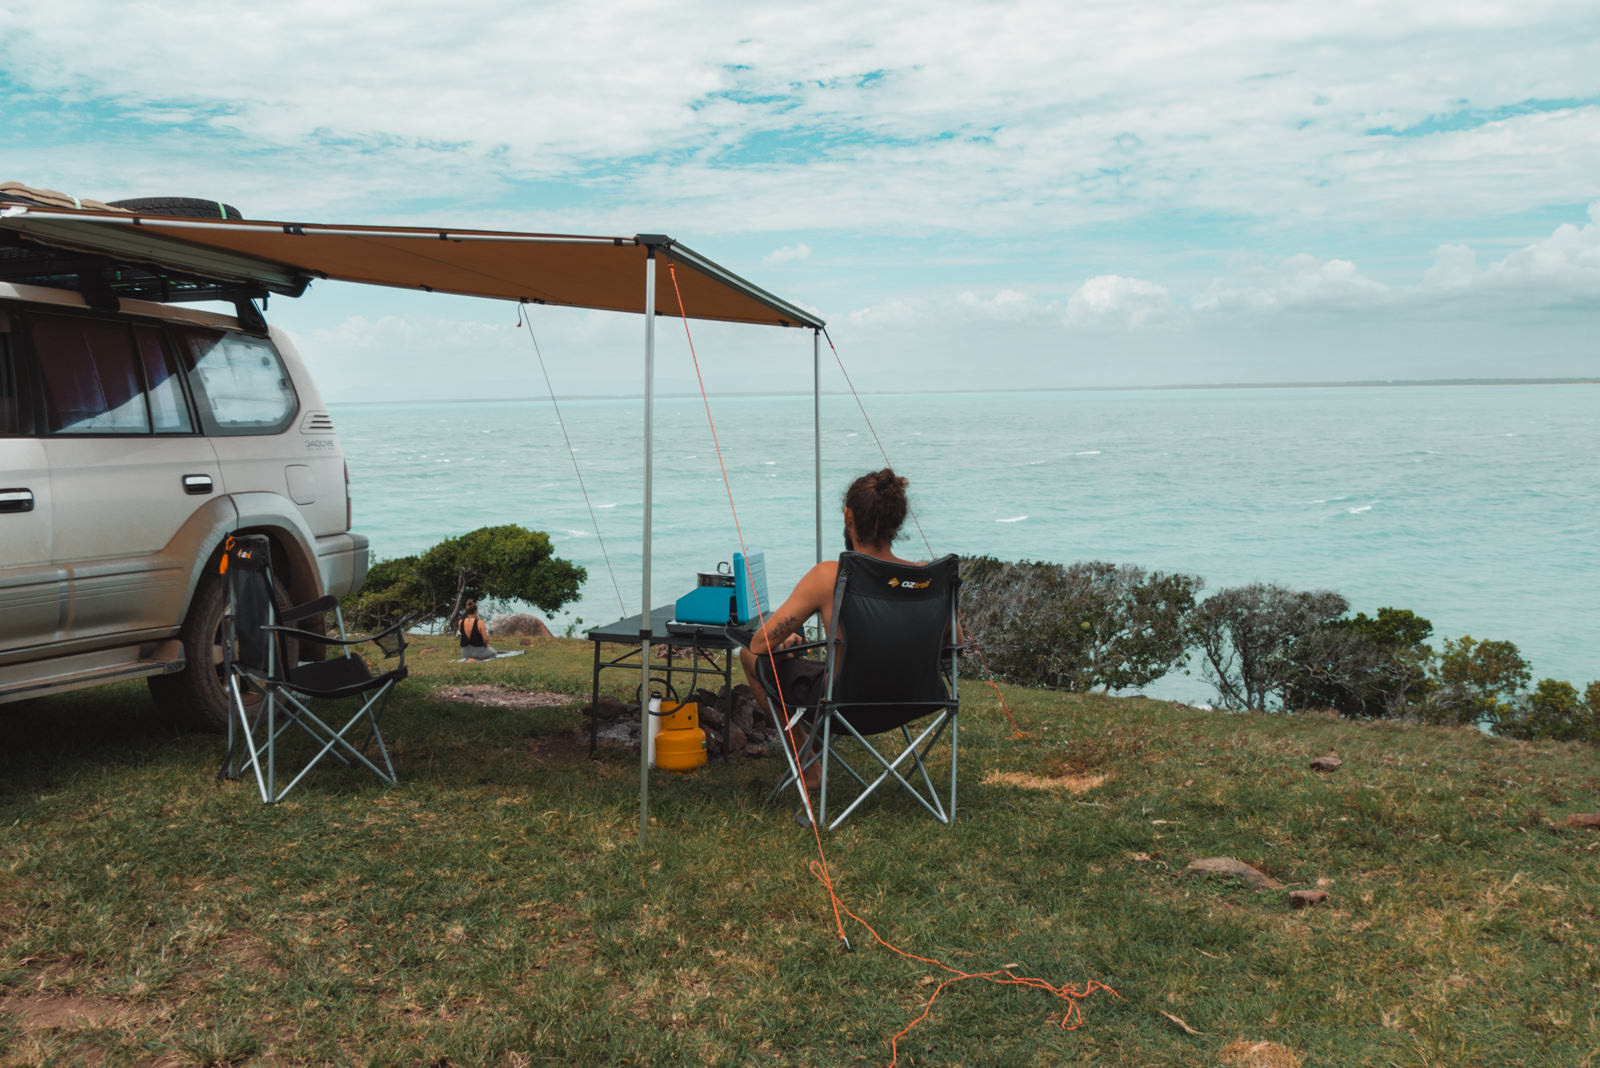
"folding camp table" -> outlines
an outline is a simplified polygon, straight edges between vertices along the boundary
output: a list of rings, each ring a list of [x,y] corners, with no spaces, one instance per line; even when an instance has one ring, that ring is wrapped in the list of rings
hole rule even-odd
[[[674,674],[692,679],[679,699],[687,699],[693,690],[696,676],[708,674],[721,678],[727,689],[723,704],[722,756],[728,756],[733,710],[732,674],[738,646],[725,635],[722,624],[668,624],[677,609],[674,603],[654,609],[651,614],[651,648],[666,647],[668,655],[664,663],[651,666],[652,679],[658,670],[666,685],[671,688]],[[642,642],[640,613],[592,629],[587,634],[594,647],[592,694],[589,719],[590,756],[596,752],[598,723],[597,708],[601,670],[628,666],[636,673],[640,672],[639,659]],[[601,647],[605,644],[632,646],[611,659],[602,661]],[[678,662],[685,651],[688,655],[688,666]]]

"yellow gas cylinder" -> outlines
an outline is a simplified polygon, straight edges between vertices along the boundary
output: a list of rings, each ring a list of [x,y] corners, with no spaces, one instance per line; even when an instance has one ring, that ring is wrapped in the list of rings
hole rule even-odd
[[[706,734],[698,725],[698,706],[696,702],[686,701],[674,705],[667,702],[662,703],[663,712],[659,719],[659,732],[655,740],[655,759],[657,767],[678,772],[686,772],[706,764]]]

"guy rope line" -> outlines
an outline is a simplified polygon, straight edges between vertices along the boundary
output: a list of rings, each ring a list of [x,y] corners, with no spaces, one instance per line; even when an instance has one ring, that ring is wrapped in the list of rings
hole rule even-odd
[[[531,317],[523,314],[524,301],[518,304],[518,326],[526,324],[528,334],[533,343],[539,365],[547,386],[547,391],[565,442],[583,498],[587,507],[600,549],[619,601],[623,616],[627,615],[626,605],[600,531],[599,525],[580,470],[576,453],[573,447],[535,334],[531,322]]]
[[[791,722],[784,722],[782,726],[799,780],[800,791],[818,852],[818,859],[810,863],[809,870],[825,887],[833,911],[837,934],[846,948],[852,948],[845,934],[841,912],[865,928],[878,944],[904,959],[931,965],[950,974],[936,988],[924,1004],[922,1013],[890,1038],[892,1068],[898,1063],[898,1042],[930,1015],[934,1002],[947,986],[964,980],[979,979],[999,985],[1017,985],[1043,990],[1066,1002],[1067,1008],[1059,1026],[1068,1030],[1077,1029],[1083,1022],[1080,1000],[1102,990],[1121,999],[1114,989],[1096,980],[1088,980],[1080,991],[1065,985],[1057,986],[1042,979],[1017,975],[1009,965],[985,972],[967,973],[932,958],[921,956],[901,949],[886,940],[876,929],[842,903],[835,888],[808,792],[804,787],[803,769]],[[740,522],[696,352],[674,266],[669,258],[668,265],[703,403],[705,409],[741,552],[746,551]],[[751,597],[756,604],[761,631],[765,630],[766,618],[757,598]],[[767,655],[776,681],[776,657],[769,641]],[[785,705],[779,683],[778,705],[782,709]],[[774,719],[786,720],[780,711]]]
[[[974,634],[964,615],[958,610],[958,619],[963,632],[963,639],[970,644],[979,661],[984,676],[983,680],[994,692],[999,704],[1011,727],[1013,740],[1031,737],[1030,733],[1022,730],[1012,714],[1002,692]],[[827,340],[838,366],[887,467],[893,466],[857,391],[825,326],[821,332]],[[931,559],[935,555],[913,507],[908,502],[907,509]]]
[[[780,711],[773,716],[781,726],[794,763],[795,774],[799,776],[800,791],[821,863],[813,869],[827,890],[833,910],[837,935],[848,949],[849,944],[840,915],[841,904],[833,888],[821,835],[804,782],[802,760],[793,730],[794,723]],[[679,307],[690,352],[728,500],[740,551],[748,560],[748,554],[727,471],[689,325],[689,321],[673,263],[668,259],[668,268]],[[776,656],[769,641],[767,655],[778,690],[778,703],[780,710],[786,708],[776,666]],[[767,620],[764,608],[755,594],[754,579],[747,575],[747,581],[751,583],[751,601],[757,606],[759,633],[764,632]]]

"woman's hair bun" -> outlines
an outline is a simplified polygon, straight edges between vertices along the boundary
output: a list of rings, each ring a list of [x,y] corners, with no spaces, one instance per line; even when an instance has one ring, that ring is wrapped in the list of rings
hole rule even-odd
[[[850,509],[855,521],[857,535],[869,544],[888,544],[895,537],[907,513],[906,488],[908,480],[895,474],[891,468],[885,468],[862,475],[853,482],[845,494],[844,505]]]

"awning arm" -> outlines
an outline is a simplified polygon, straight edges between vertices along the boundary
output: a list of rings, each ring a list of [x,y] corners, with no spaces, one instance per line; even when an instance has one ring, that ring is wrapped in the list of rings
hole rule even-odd
[[[720,282],[730,288],[738,290],[788,320],[780,324],[784,326],[802,326],[819,329],[826,325],[824,320],[774,295],[715,263],[665,235],[657,234],[638,234],[634,239],[638,244],[654,249],[662,249],[670,258]]]

